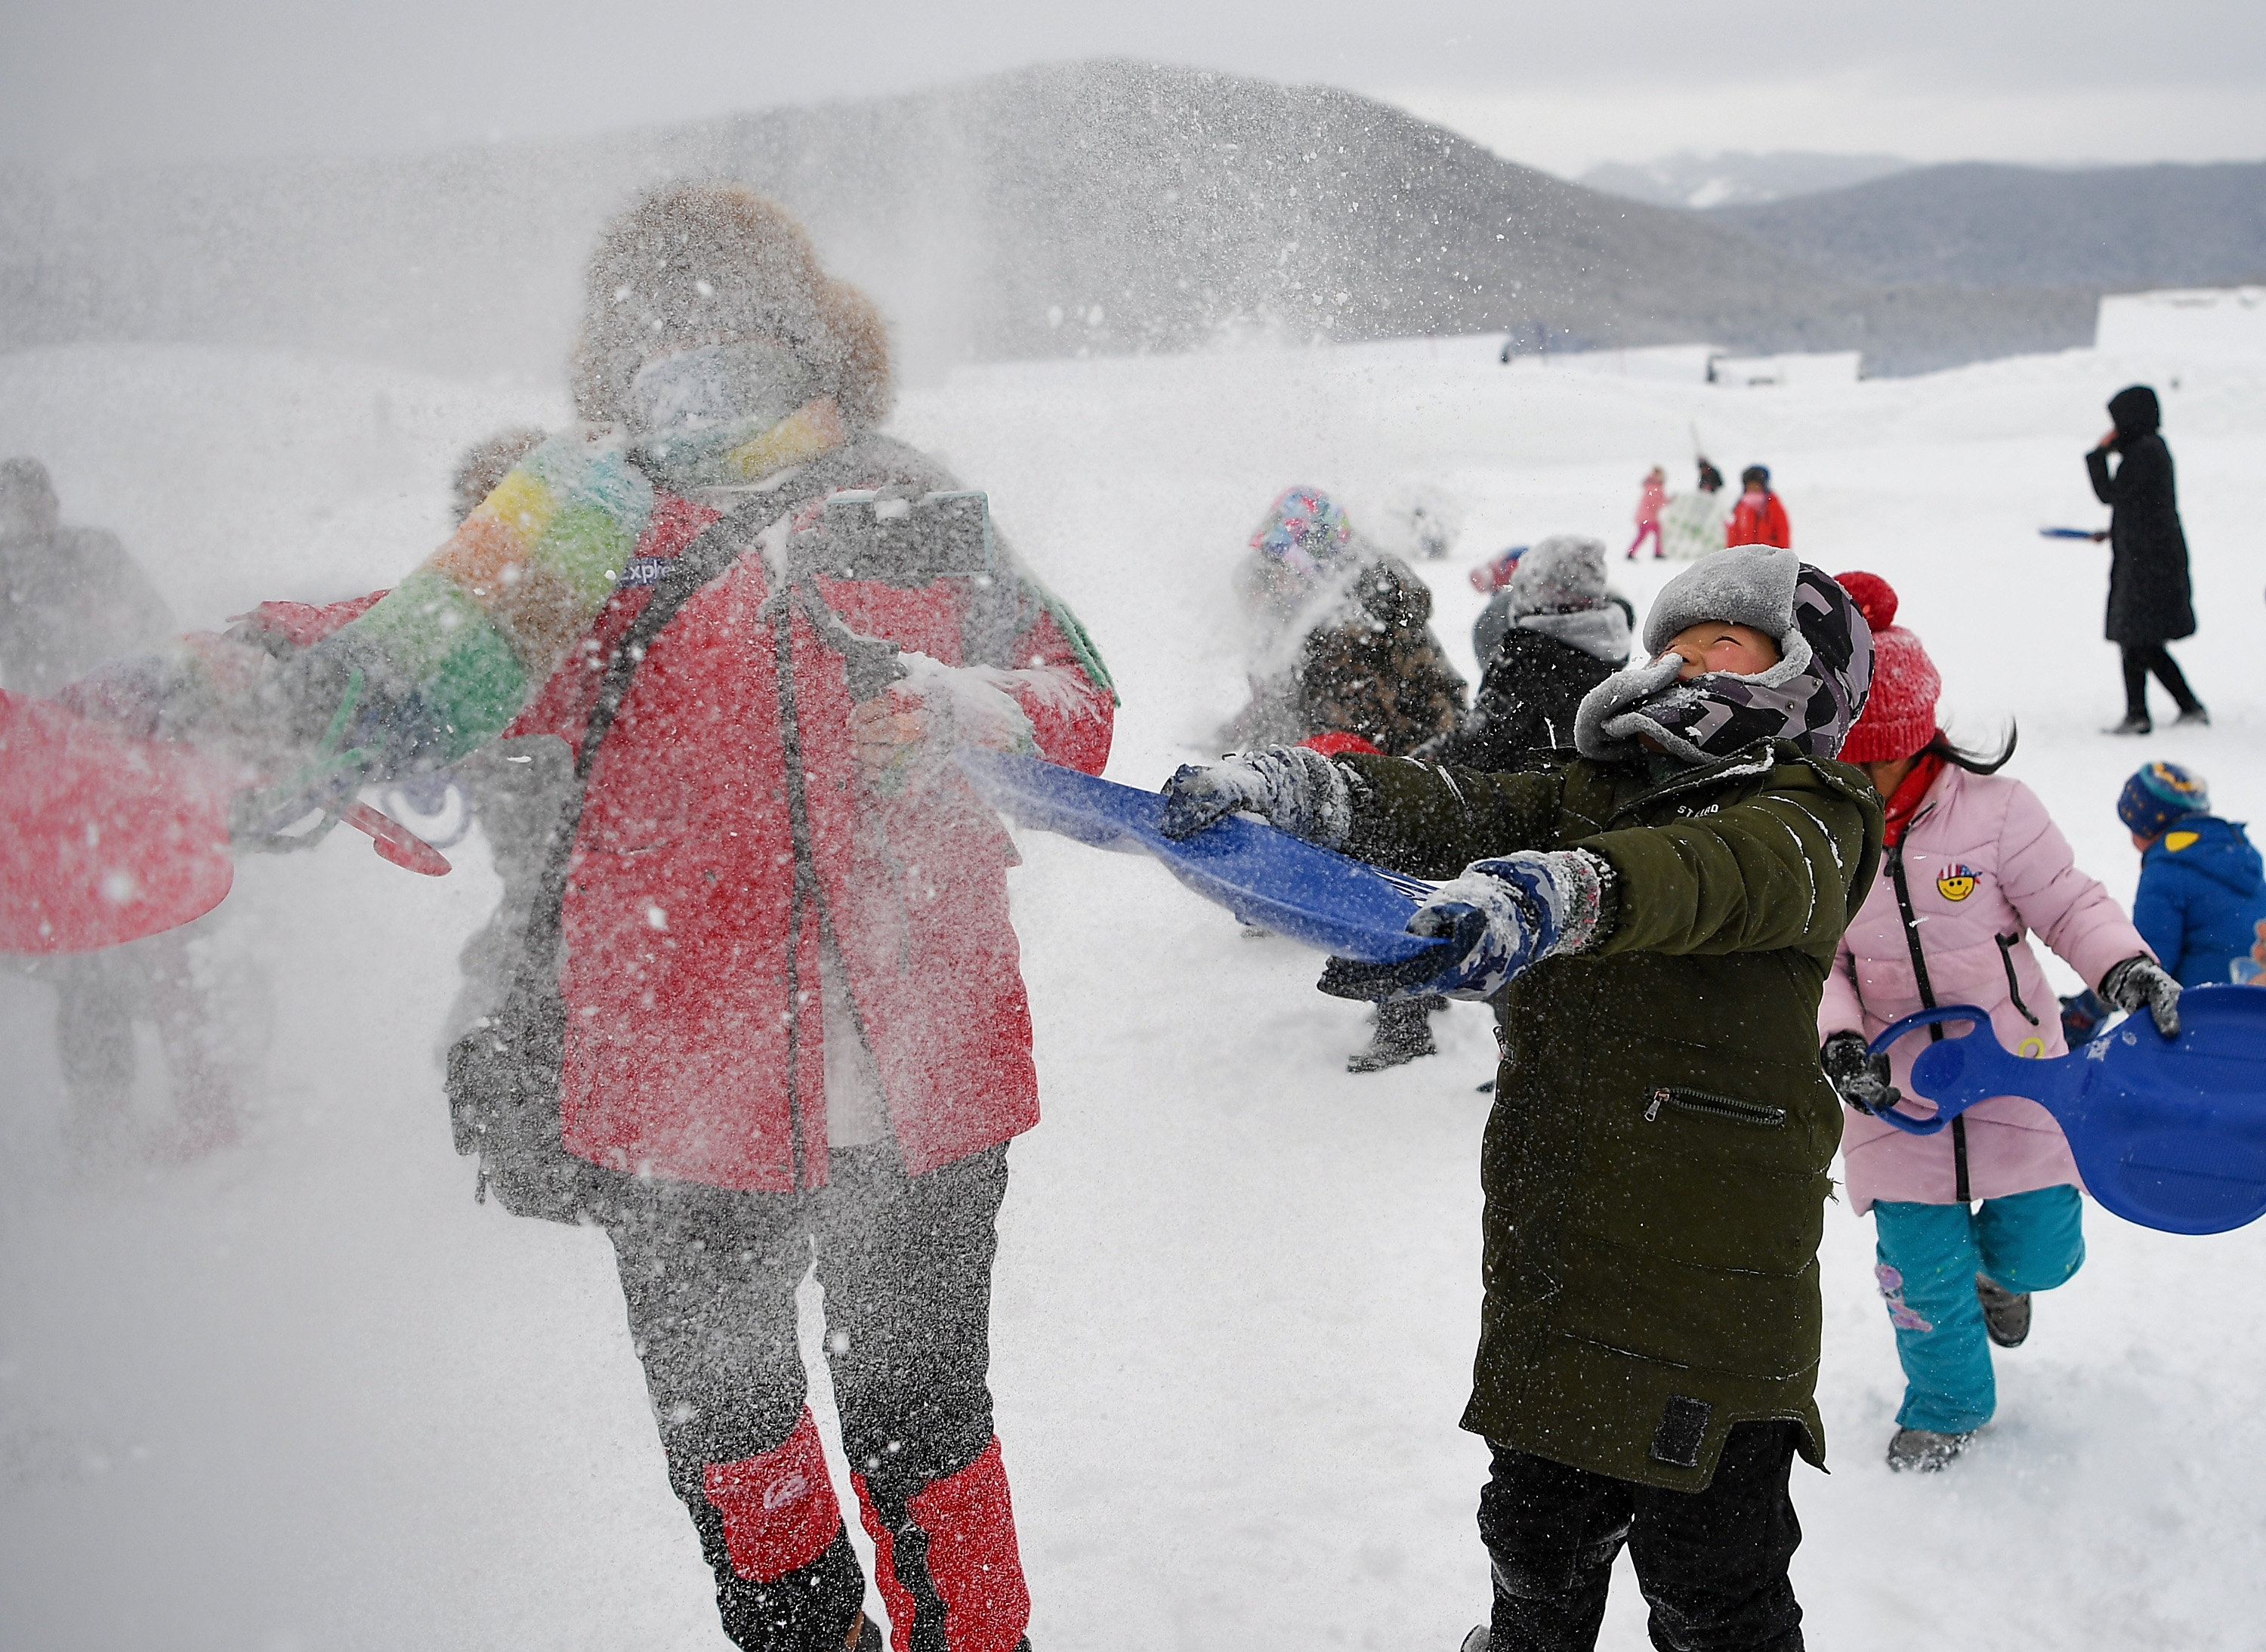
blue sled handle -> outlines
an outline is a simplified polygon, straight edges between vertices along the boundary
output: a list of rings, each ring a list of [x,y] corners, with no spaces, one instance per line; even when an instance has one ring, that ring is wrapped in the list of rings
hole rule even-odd
[[[1923,1027],[1951,1021],[1971,1021],[1986,1029],[1991,1026],[1988,1012],[1976,1005],[1960,1005],[1925,1008],[1899,1019],[1869,1043],[1868,1054],[1882,1055],[1902,1037]],[[1981,1096],[1973,1096],[1966,1100],[1939,1102],[1937,1113],[1932,1118],[1919,1118],[1898,1112],[1894,1107],[1879,1107],[1868,1109],[1875,1115],[1909,1135],[1929,1136],[1938,1133]],[[1993,1034],[1990,1042],[1995,1047],[1997,1039]]]

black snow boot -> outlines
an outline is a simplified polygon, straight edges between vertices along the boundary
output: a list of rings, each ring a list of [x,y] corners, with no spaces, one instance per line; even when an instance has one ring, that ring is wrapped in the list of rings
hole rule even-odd
[[[1368,1073],[1389,1069],[1438,1052],[1429,1022],[1434,1007],[1445,1005],[1443,998],[1432,998],[1405,1002],[1380,1004],[1378,1008],[1375,1032],[1370,1044],[1348,1060],[1347,1070],[1353,1073]]]
[[[2002,1349],[2021,1347],[2030,1332],[2032,1319],[2032,1301],[2030,1293],[2010,1293],[1980,1273],[1976,1277],[1976,1290],[1982,1309],[1989,1340]]]
[[[2129,713],[2119,724],[2102,730],[2107,734],[2113,735],[2148,735],[2153,731],[2151,718],[2144,713]]]
[[[1973,1436],[1971,1432],[1953,1434],[1900,1427],[1890,1443],[1886,1460],[1891,1471],[1932,1473],[1942,1470],[1964,1450]]]

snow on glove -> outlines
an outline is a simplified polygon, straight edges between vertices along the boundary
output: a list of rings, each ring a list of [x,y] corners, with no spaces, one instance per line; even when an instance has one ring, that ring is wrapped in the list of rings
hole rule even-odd
[[[924,654],[908,650],[893,656],[904,673],[875,698],[858,703],[850,717],[853,745],[865,781],[880,795],[893,797],[923,786],[934,778],[954,749],[971,749],[1035,754],[1038,749],[1031,720],[1010,691],[1033,675],[982,667],[949,667]]]
[[[1872,1055],[1862,1033],[1846,1030],[1830,1034],[1821,1049],[1821,1063],[1825,1075],[1843,1101],[1869,1115],[1892,1107],[1903,1098],[1890,1081],[1890,1065],[1887,1054]]]
[[[1245,811],[1259,814],[1276,828],[1329,848],[1341,847],[1350,831],[1352,806],[1351,786],[1344,772],[1329,758],[1309,748],[1275,745],[1250,753],[1232,755],[1215,765],[1184,764],[1166,781],[1161,828],[1168,837],[1184,837],[1211,825],[1227,815]]]
[[[2159,1032],[2167,1039],[2177,1036],[2180,1030],[2178,1003],[2182,990],[2179,983],[2150,958],[2137,955],[2114,965],[2103,978],[2099,990],[2102,997],[2115,1008],[2136,1012],[2144,1007],[2147,1009]]]
[[[1471,863],[1461,876],[1439,885],[1406,925],[1410,934],[1442,939],[1448,944],[1401,963],[1373,964],[1333,958],[1318,983],[1319,990],[1335,996],[1385,1002],[1440,995],[1472,1000],[1491,999],[1512,977],[1546,957],[1583,950],[1599,938],[1612,872],[1609,863],[1587,851],[1525,852]]]

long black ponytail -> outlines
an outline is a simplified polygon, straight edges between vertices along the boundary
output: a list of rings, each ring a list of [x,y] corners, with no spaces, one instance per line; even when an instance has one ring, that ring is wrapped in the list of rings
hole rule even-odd
[[[1995,757],[1989,757],[1954,744],[1940,728],[1922,752],[1934,755],[1946,763],[1978,775],[1994,774],[2007,764],[2016,750],[2018,730],[2014,720],[2010,719],[2005,741]]]

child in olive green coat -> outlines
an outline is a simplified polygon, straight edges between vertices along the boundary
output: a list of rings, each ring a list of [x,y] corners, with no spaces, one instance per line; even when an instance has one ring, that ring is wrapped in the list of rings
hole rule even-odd
[[[1167,826],[1193,830],[1232,809],[1254,808],[1287,830],[1442,883],[1409,925],[1444,944],[1407,965],[1331,964],[1324,990],[1373,998],[1434,992],[1496,1002],[1502,1059],[1483,1151],[1485,1301],[1467,1427],[1490,1441],[1495,1467],[1480,1513],[1496,1588],[1490,1634],[1504,1649],[1593,1645],[1614,1554],[1629,1544],[1661,1648],[1800,1648],[1800,1614],[1786,1572],[1799,1534],[1787,1490],[1794,1455],[1823,1463],[1824,1431],[1813,1397],[1822,1320],[1816,1254],[1841,1116],[1818,1064],[1814,1016],[1845,921],[1868,892],[1881,852],[1882,809],[1862,777],[1832,760],[1870,682],[1870,633],[1838,585],[1787,551],[1758,546],[1721,552],[1670,582],[1648,615],[1644,662],[1593,690],[1576,719],[1579,755],[1515,775],[1275,749],[1174,777]]]

